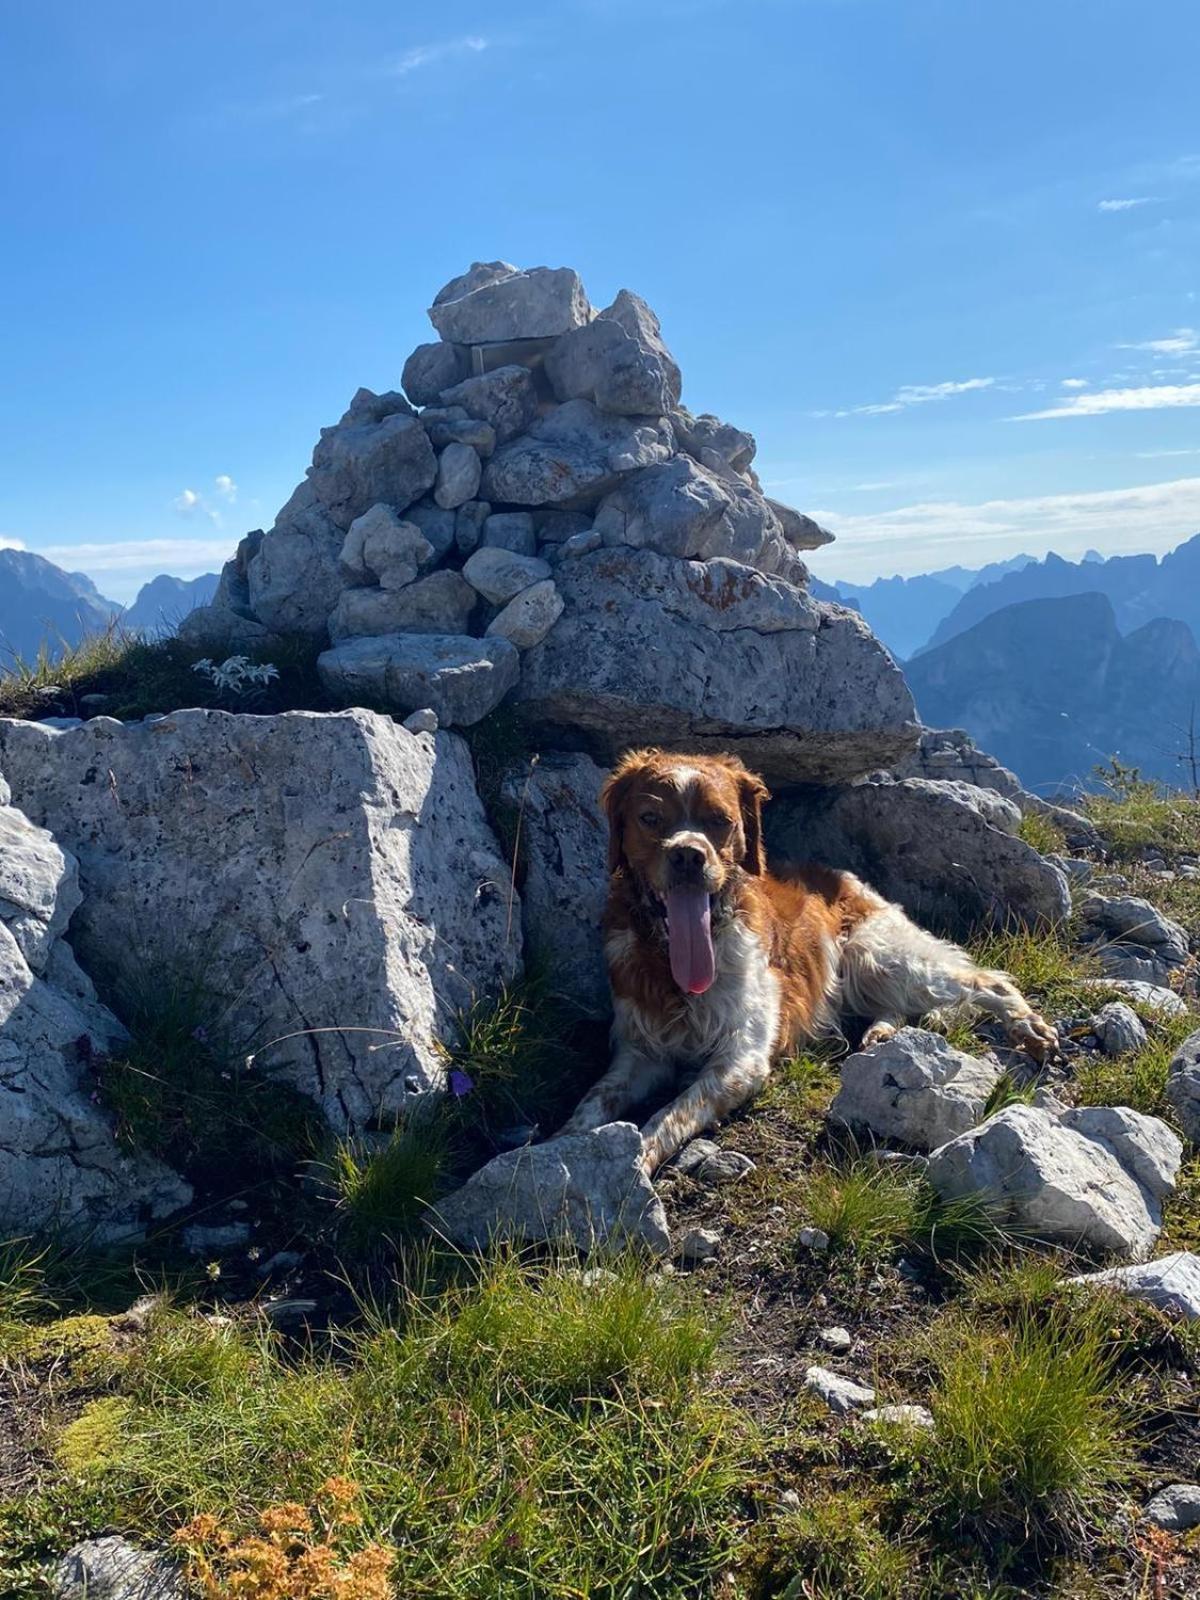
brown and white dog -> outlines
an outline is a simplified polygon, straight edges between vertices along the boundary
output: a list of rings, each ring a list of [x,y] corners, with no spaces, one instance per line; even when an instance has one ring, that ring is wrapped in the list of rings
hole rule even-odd
[[[693,1078],[644,1128],[647,1170],[653,1171],[701,1131],[721,1121],[761,1089],[774,1061],[833,1028],[839,1013],[872,1019],[863,1045],[886,1038],[908,1020],[955,1002],[970,1002],[1000,1017],[1011,1040],[1039,1060],[1058,1045],[1056,1035],[1003,973],[979,969],[963,950],[927,932],[850,873],[809,865],[776,877],[766,870],[760,811],[769,794],[763,782],[732,756],[681,756],[647,749],[628,754],[610,776],[600,797],[608,815],[610,888],[604,920],[605,946],[614,999],[613,1060],[610,1069],[583,1100],[562,1132],[585,1132],[617,1119],[631,1107]]]

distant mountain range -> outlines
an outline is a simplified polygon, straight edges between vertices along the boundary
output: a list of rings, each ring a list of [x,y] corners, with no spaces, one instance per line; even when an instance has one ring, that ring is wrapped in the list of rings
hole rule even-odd
[[[13,657],[33,660],[43,648],[52,656],[60,654],[64,645],[76,645],[85,635],[101,631],[117,622],[123,627],[148,633],[168,632],[186,612],[210,599],[217,586],[217,574],[207,574],[189,581],[163,575],[144,585],[129,608],[105,598],[87,575],[67,572],[33,552],[0,548],[0,672]]]
[[[1178,787],[1190,785],[1190,774],[1180,758],[1193,720],[1200,738],[1200,648],[1187,622],[1161,615],[1123,635],[1114,603],[1102,592],[1021,601],[1002,607],[910,660],[904,669],[922,720],[930,726],[965,728],[980,746],[1017,772],[1028,787],[1046,792],[1077,784],[1094,788],[1093,769],[1116,755],[1148,776]]]
[[[1079,561],[1070,561],[1051,553],[1041,560],[1023,555],[975,570],[958,566],[909,577],[881,578],[866,586],[840,581],[820,586],[826,595],[858,609],[898,660],[905,661],[962,633],[996,611],[1020,602],[1092,593],[1105,594],[1111,601],[1119,630],[1125,634],[1160,616],[1181,620],[1200,636],[1200,538],[1199,534],[1161,558],[1148,554],[1105,558],[1091,550]]]

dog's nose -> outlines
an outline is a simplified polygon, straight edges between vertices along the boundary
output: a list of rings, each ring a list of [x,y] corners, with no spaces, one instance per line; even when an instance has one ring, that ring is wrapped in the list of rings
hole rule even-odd
[[[681,843],[671,847],[668,852],[668,859],[673,872],[683,879],[697,878],[702,874],[705,864],[704,851],[696,845]]]

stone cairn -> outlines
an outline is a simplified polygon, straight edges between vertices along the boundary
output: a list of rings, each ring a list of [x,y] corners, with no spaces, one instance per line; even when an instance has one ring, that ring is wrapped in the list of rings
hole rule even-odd
[[[474,724],[508,697],[552,745],[568,732],[604,761],[632,740],[738,749],[777,782],[844,779],[886,764],[912,747],[916,732],[912,702],[898,670],[855,613],[811,600],[801,553],[832,538],[810,518],[766,496],[752,465],[756,447],[751,434],[681,404],[682,377],[648,305],[624,289],[605,310],[594,312],[576,271],[480,262],[439,291],[428,314],[440,338],[413,351],[403,368],[403,394],[359,390],[339,423],[322,431],[311,467],[269,531],[249,533],[225,568],[214,602],[185,620],[182,636],[211,651],[267,647],[281,634],[305,633],[329,645],[318,661],[321,678],[335,700],[406,714],[430,708],[444,725]]]

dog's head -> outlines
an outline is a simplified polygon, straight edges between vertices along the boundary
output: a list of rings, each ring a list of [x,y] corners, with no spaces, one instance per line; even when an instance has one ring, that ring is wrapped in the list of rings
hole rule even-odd
[[[672,970],[680,989],[701,994],[713,982],[714,964],[710,926],[713,902],[721,900],[742,873],[758,875],[766,870],[761,835],[761,807],[768,794],[765,784],[735,758],[724,756],[686,756],[651,750],[630,753],[618,764],[600,795],[609,822],[609,869],[627,874],[642,897],[666,915]]]

